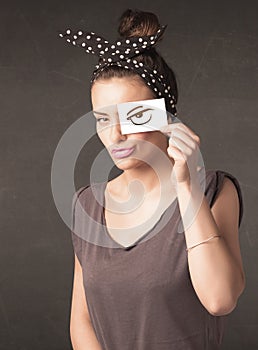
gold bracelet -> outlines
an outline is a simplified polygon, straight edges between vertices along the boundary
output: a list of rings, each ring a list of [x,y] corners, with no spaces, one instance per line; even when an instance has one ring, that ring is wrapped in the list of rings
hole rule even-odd
[[[190,247],[185,250],[188,251],[193,248],[201,244],[205,243],[210,240],[216,237],[221,237],[221,235],[214,235],[209,238],[205,240]]]

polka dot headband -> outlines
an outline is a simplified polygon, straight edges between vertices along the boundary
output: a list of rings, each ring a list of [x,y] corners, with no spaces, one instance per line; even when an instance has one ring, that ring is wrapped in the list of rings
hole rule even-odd
[[[91,85],[104,68],[114,65],[133,70],[144,79],[147,84],[154,92],[159,97],[164,97],[166,104],[166,109],[174,115],[177,114],[175,98],[171,91],[170,85],[166,78],[156,70],[145,66],[143,62],[139,62],[135,57],[155,45],[160,37],[162,36],[167,26],[167,24],[158,29],[156,33],[148,36],[121,38],[112,43],[101,36],[93,32],[87,32],[80,30],[74,31],[70,29],[59,33],[60,37],[65,38],[68,43],[85,49],[85,52],[98,56],[99,60],[93,72],[91,83]]]

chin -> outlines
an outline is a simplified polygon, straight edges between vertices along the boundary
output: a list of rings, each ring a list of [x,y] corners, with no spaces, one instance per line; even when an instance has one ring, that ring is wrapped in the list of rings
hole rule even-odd
[[[145,164],[143,161],[137,159],[131,158],[123,158],[119,159],[113,159],[114,162],[117,168],[118,168],[121,170],[128,170],[137,168]]]

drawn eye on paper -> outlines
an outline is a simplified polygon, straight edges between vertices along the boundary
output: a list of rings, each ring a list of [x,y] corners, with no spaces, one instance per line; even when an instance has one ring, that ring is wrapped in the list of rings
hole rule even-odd
[[[165,102],[164,97],[159,99],[152,99],[137,101],[133,101],[117,104],[117,108],[121,130],[121,134],[128,134],[135,133],[152,131],[161,129],[160,127],[168,124]]]
[[[155,110],[151,108],[146,108],[146,109],[135,111],[138,109],[144,107],[142,106],[138,106],[134,108],[127,113],[128,117],[126,119],[131,121],[134,125],[142,125],[146,124],[152,119],[152,115],[151,111]],[[135,112],[132,114],[130,113]]]

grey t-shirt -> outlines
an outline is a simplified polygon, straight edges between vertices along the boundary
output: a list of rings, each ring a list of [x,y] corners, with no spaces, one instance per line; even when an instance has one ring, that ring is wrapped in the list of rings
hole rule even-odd
[[[129,247],[124,247],[114,241],[105,228],[106,221],[103,214],[105,182],[82,186],[75,194],[73,201],[73,224],[71,232],[74,251],[77,256],[82,267],[84,288],[91,321],[97,338],[103,350],[216,350],[220,348],[227,319],[227,315],[223,316],[212,316],[201,303],[192,285],[189,272],[184,232],[178,233],[178,227],[181,217],[177,199],[168,207],[154,227],[141,238]],[[239,196],[240,208],[239,227],[243,216],[243,204],[241,190],[238,180],[230,173],[220,170],[206,170],[205,179],[205,194],[211,208],[220,190],[224,176],[229,177],[235,185]],[[82,208],[89,215],[83,215]]]

